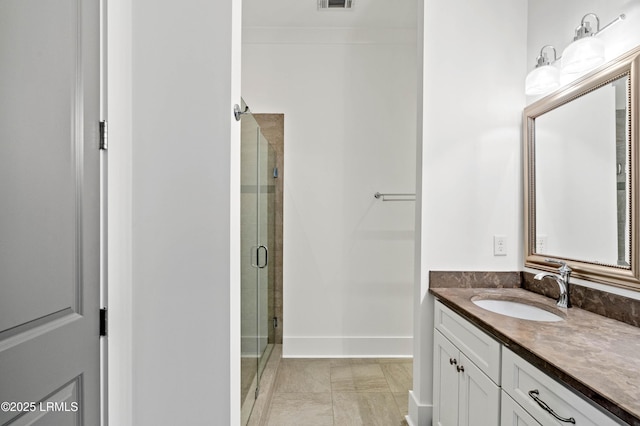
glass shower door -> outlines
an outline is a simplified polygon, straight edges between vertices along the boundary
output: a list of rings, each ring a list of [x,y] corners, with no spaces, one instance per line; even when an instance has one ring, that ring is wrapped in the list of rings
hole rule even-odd
[[[257,327],[258,333],[258,378],[260,378],[265,365],[273,346],[274,338],[272,319],[273,315],[273,284],[275,280],[275,269],[271,266],[275,247],[275,190],[274,173],[276,158],[275,151],[262,133],[258,131],[258,218],[258,241],[257,258],[258,274],[257,309],[258,323]]]
[[[258,393],[261,375],[272,347],[273,337],[269,335],[271,330],[269,318],[273,317],[273,268],[270,268],[270,251],[274,245],[275,225],[275,186],[273,180],[273,169],[275,165],[275,153],[263,135],[253,115],[247,111],[241,118],[241,389],[242,425],[246,424],[248,420]],[[243,100],[242,111],[246,107]]]

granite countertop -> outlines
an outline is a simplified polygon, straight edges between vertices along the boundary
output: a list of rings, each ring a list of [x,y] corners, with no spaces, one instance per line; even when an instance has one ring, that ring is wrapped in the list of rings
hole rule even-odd
[[[631,425],[640,425],[640,328],[577,308],[562,309],[555,306],[555,300],[520,288],[433,288],[429,291],[445,305],[495,338],[514,352],[552,377]],[[479,307],[471,301],[471,297],[486,298],[499,298],[509,300],[523,300],[561,316],[565,320],[557,322],[540,322],[518,319],[494,313]]]

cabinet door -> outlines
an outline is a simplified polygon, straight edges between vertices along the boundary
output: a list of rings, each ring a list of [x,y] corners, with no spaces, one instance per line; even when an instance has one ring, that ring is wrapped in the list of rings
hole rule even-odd
[[[541,425],[508,395],[505,391],[501,391],[501,426],[539,426]]]
[[[459,398],[459,406],[460,426],[494,426],[499,425],[500,392],[500,388],[461,352],[459,362],[461,370],[459,376],[460,389]]]
[[[439,302],[435,302],[434,307],[435,311],[434,318],[435,329],[439,331],[478,367],[498,385],[501,383],[500,374],[501,344],[478,328]]]
[[[456,368],[459,364],[459,351],[453,344],[438,331],[436,330],[434,334],[434,406],[433,425],[442,426],[458,426],[459,375]]]

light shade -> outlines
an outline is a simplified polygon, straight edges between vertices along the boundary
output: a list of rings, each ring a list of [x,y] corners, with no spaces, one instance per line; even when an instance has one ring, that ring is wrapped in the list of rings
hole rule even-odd
[[[587,71],[603,63],[605,59],[605,46],[603,41],[592,36],[579,39],[571,43],[563,52],[561,60],[563,73],[571,74],[582,73]]]
[[[560,71],[555,67],[551,65],[543,65],[532,70],[527,76],[525,82],[525,93],[528,95],[536,95],[545,94],[557,89],[560,85]]]

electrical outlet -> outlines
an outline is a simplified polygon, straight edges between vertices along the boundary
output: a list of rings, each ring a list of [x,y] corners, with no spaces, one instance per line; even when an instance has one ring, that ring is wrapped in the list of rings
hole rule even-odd
[[[502,235],[494,235],[494,256],[506,256],[507,254],[507,241],[506,236]]]
[[[543,254],[547,252],[547,235],[538,234],[536,238],[536,253]]]

